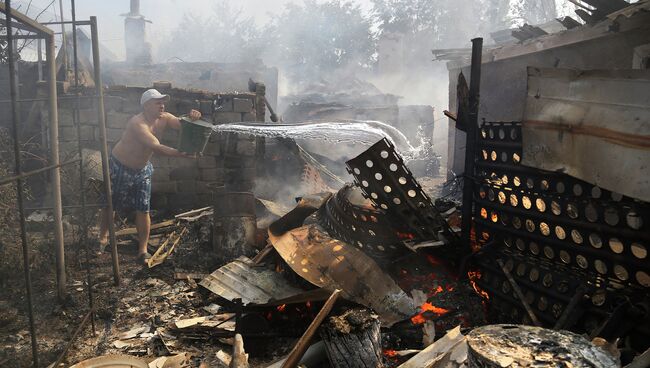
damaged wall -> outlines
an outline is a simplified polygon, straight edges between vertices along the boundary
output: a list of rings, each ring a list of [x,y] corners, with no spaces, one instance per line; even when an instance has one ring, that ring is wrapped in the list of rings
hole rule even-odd
[[[628,69],[633,67],[635,50],[638,46],[650,43],[650,12],[639,12],[629,18],[620,17],[615,20],[606,20],[594,26],[584,26],[510,46],[484,51],[481,78],[481,94],[479,112],[479,120],[496,121],[522,121],[527,93],[527,67],[582,69]],[[450,120],[448,158],[448,168],[457,174],[463,173],[465,133],[454,129],[454,122]],[[448,66],[449,72],[449,111],[457,111],[456,86],[458,74],[462,71],[469,83],[471,77],[468,63],[449,62]]]
[[[239,184],[248,177],[242,176],[242,171],[253,170],[254,175],[257,146],[255,138],[213,133],[202,157],[195,159],[177,158],[154,155],[151,160],[154,167],[152,191],[152,208],[157,209],[172,208],[179,209],[203,206],[212,200],[211,183],[223,184],[226,178],[232,183]],[[176,116],[188,113],[192,108],[202,111],[204,120],[219,123],[258,120],[256,111],[258,96],[254,93],[243,93],[221,94],[174,88],[163,85],[155,85],[161,92],[169,94],[171,98],[165,109]],[[142,111],[139,102],[141,94],[148,88],[136,87],[114,86],[106,91],[105,100],[107,135],[109,150],[121,137],[128,120],[134,115]],[[77,131],[72,119],[73,107],[73,100],[59,100],[59,128],[61,159],[65,160],[77,156]],[[90,99],[81,99],[79,112],[82,147],[98,151],[100,143],[99,128],[97,122],[97,114],[94,101]],[[177,147],[179,132],[173,129],[167,129],[163,136],[158,137],[163,144],[173,147]],[[234,167],[223,160],[225,156],[242,158],[245,163],[252,167]],[[43,111],[43,125],[47,126],[47,113]],[[221,107],[213,113],[214,100]],[[95,170],[97,179],[101,179],[101,171]]]

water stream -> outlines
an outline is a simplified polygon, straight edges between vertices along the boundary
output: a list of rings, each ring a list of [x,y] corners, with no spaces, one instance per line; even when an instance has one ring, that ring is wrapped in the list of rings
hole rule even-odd
[[[284,138],[312,140],[333,144],[350,144],[366,146],[370,146],[385,137],[393,143],[400,154],[408,161],[420,157],[420,147],[414,147],[400,131],[394,127],[378,121],[352,120],[339,120],[333,121],[316,120],[296,123],[283,123],[279,124],[254,122],[230,123],[213,126],[213,132],[227,132],[275,138]]]

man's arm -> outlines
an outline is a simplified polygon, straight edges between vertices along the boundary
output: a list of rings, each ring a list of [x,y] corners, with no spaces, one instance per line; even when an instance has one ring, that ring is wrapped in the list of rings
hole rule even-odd
[[[181,126],[179,118],[170,113],[165,113],[165,118],[167,122],[167,126],[171,127],[173,129],[180,130]],[[197,120],[201,118],[201,113],[198,111],[193,109],[189,111],[189,116],[192,121]]]
[[[153,135],[149,129],[141,124],[131,122],[130,126],[136,139],[149,148],[155,153],[167,156],[178,157],[187,157],[189,156],[171,147],[161,144],[157,138]]]

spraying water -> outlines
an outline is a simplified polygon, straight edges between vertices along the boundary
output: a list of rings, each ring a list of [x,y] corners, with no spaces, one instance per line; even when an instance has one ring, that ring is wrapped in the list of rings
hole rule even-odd
[[[329,121],[316,120],[296,123],[270,124],[255,122],[231,123],[214,126],[213,130],[217,132],[227,132],[275,138],[283,138],[315,140],[336,144],[360,144],[364,146],[370,146],[385,137],[393,143],[405,160],[413,159],[419,156],[420,149],[411,145],[407,138],[396,128],[387,124],[377,121],[353,120],[343,120]]]

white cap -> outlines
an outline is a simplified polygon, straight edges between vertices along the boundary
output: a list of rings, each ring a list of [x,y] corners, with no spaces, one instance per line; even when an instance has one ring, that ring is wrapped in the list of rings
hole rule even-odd
[[[142,94],[140,102],[142,107],[147,101],[148,101],[152,99],[168,99],[170,95],[162,94],[157,90],[155,89],[149,89]]]

